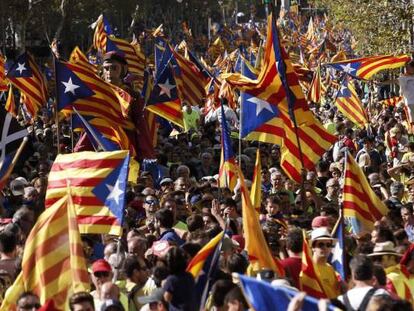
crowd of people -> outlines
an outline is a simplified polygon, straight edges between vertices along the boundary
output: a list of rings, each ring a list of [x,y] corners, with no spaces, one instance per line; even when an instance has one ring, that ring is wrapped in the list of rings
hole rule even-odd
[[[337,141],[317,164],[315,170],[306,173],[303,188],[287,178],[280,166],[281,151],[279,145],[234,140],[236,159],[250,188],[253,179],[256,150],[260,148],[262,188],[262,202],[259,213],[261,227],[272,255],[279,260],[285,272],[284,277],[269,269],[252,269],[245,249],[240,184],[233,190],[219,187],[218,177],[221,151],[220,110],[206,111],[190,104],[182,105],[185,132],[172,136],[163,128],[159,129],[156,149],[156,172],[142,168],[137,181],[127,184],[124,231],[123,237],[104,235],[82,235],[82,243],[90,274],[91,292],[78,292],[71,295],[68,303],[71,311],[110,310],[197,310],[200,303],[196,279],[187,270],[188,263],[204,246],[221,232],[225,231],[217,269],[210,275],[211,287],[203,310],[247,310],[251,304],[243,293],[237,278],[237,274],[246,274],[276,286],[294,288],[298,294],[290,301],[289,310],[301,310],[304,299],[301,276],[303,243],[303,230],[307,231],[314,264],[319,274],[322,288],[329,302],[342,310],[411,310],[414,297],[414,145],[412,129],[402,106],[388,107],[379,102],[371,102],[369,128],[358,129],[336,109],[332,99],[320,106],[312,104],[312,109],[330,133],[337,135]],[[49,170],[57,153],[57,134],[61,153],[70,153],[78,138],[64,122],[58,130],[52,116],[45,110],[40,113],[31,126],[28,144],[1,194],[0,243],[0,297],[4,297],[21,270],[21,261],[26,239],[37,218],[44,209]],[[345,152],[351,153],[365,173],[371,187],[389,209],[389,214],[376,222],[373,230],[354,233],[345,229],[345,279],[341,278],[330,263],[336,240],[331,233],[340,216],[344,171]],[[126,64],[119,54],[104,57],[103,77],[109,82],[123,86],[121,75]],[[36,310],[41,308],[40,297],[33,292],[22,292],[16,303],[17,310]],[[235,131],[239,128],[240,111],[231,107],[223,97],[221,101],[227,121]],[[320,301],[320,311],[329,308],[325,301]],[[409,62],[406,76],[410,76],[414,64]],[[368,90],[360,89],[362,97],[368,98]],[[88,147],[78,144],[76,150],[81,151]]]

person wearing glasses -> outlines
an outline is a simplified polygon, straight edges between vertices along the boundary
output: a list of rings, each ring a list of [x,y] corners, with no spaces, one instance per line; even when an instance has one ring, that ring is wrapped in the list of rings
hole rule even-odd
[[[321,227],[313,230],[311,234],[311,243],[313,255],[313,260],[320,274],[321,281],[324,291],[329,299],[337,298],[341,293],[340,286],[336,273],[334,269],[328,262],[328,258],[334,246],[335,239],[333,239],[329,231],[326,227]]]

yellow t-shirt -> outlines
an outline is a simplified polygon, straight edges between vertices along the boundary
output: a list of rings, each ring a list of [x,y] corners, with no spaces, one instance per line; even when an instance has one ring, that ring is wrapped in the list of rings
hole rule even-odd
[[[315,264],[320,274],[320,278],[324,291],[329,299],[332,299],[337,297],[341,294],[340,289],[340,283],[339,283],[337,275],[335,271],[331,265],[327,263],[323,264]]]

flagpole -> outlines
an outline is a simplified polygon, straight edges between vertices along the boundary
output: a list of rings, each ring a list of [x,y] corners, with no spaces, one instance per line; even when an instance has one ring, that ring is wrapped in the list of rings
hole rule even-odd
[[[14,156],[10,166],[10,170],[11,172],[14,168],[14,167],[19,159],[22,152],[28,141],[29,140],[27,136],[25,137],[24,137],[22,142],[21,143]]]
[[[239,167],[241,171],[241,163],[242,145],[242,139],[241,135],[242,123],[242,118],[243,110],[242,108],[243,106],[240,102],[239,126],[239,138],[238,145],[239,151],[238,149],[239,157]]]
[[[56,67],[57,57],[53,51],[52,49],[51,51],[53,59],[53,64],[55,80],[55,121],[57,136],[57,153],[59,154],[61,153],[60,146],[60,137],[59,118],[58,114],[59,112],[58,106],[59,100],[59,92],[57,82],[57,78]]]

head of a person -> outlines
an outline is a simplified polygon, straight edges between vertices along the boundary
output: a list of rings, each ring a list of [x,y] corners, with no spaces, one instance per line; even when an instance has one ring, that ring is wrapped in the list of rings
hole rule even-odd
[[[103,77],[105,81],[120,87],[127,72],[127,62],[123,56],[116,52],[109,52],[104,55],[103,60],[102,68],[103,72]]]
[[[231,218],[235,218],[238,216],[237,211],[237,204],[235,200],[231,198],[227,198],[220,202],[220,207],[222,212],[224,216]]]
[[[165,259],[166,265],[169,270],[170,274],[178,274],[183,273],[186,269],[187,265],[187,261],[188,259],[185,252],[181,248],[177,247],[171,247],[168,251],[165,257]]]
[[[110,265],[105,259],[97,259],[92,265],[92,281],[95,286],[99,294],[100,292],[103,284],[111,281],[113,275],[111,266]]]
[[[149,271],[144,261],[141,263],[137,258],[132,256],[129,256],[125,259],[124,264],[124,269],[126,277],[129,279],[133,282],[137,284],[144,285],[147,280],[149,275]]]
[[[407,62],[405,66],[406,73],[409,75],[413,75],[414,73],[414,60],[411,60]]]
[[[335,178],[331,178],[327,181],[326,185],[327,195],[332,198],[337,198],[339,194],[340,186],[339,181]]]
[[[190,177],[190,170],[188,166],[184,165],[179,165],[181,166],[178,166],[176,171],[177,173],[177,177],[181,177],[187,179],[187,181]]]
[[[46,192],[47,186],[47,178],[45,177],[38,177],[33,181],[33,185],[39,196],[44,196]]]
[[[212,304],[219,310],[225,306],[225,297],[228,292],[236,286],[231,280],[223,279],[222,279],[215,282],[211,290],[212,300]]]
[[[404,191],[404,186],[401,182],[397,181],[395,181],[391,184],[390,189],[391,196],[395,197],[399,199],[400,199],[403,197]]]
[[[94,302],[93,296],[90,293],[86,292],[77,292],[72,295],[69,299],[69,305],[70,311],[95,311]]]
[[[202,152],[201,158],[201,162],[203,166],[208,167],[212,164],[213,158],[212,154],[208,152],[204,152],[203,154]]]
[[[229,291],[226,295],[224,301],[228,311],[241,311],[249,309],[249,306],[243,294],[241,289],[239,287],[235,287]]]
[[[297,254],[302,252],[303,242],[303,234],[301,230],[299,229],[292,229],[288,231],[286,238],[286,249],[291,252]]]
[[[311,238],[312,247],[314,258],[318,261],[326,261],[331,252],[331,251],[334,246],[334,240],[331,235],[328,229],[324,227],[320,227],[322,228],[317,228],[313,230],[312,229]]]
[[[160,184],[161,190],[163,193],[171,191],[174,189],[174,183],[172,179],[170,178],[165,178],[161,180]]]
[[[120,290],[118,286],[111,281],[106,281],[108,282],[103,283],[101,287],[100,296],[100,300],[104,301],[109,300],[119,300],[120,296]]]
[[[365,255],[357,255],[352,258],[352,259],[350,263],[350,267],[353,279],[356,281],[362,281],[371,282],[373,278],[373,263],[371,259],[367,256]]]
[[[278,214],[280,211],[280,205],[281,201],[278,195],[270,195],[270,196],[266,198],[266,203],[265,207],[268,214],[270,216]]]
[[[234,253],[227,258],[226,265],[227,272],[230,273],[237,272],[235,273],[245,274],[246,271],[248,267],[249,263],[246,258],[242,255],[238,253]]]
[[[272,185],[274,189],[278,189],[279,190],[283,187],[283,183],[284,179],[282,173],[279,171],[274,171],[271,175],[270,180]]]
[[[177,191],[186,191],[188,186],[187,180],[189,179],[183,177],[179,177],[175,180],[174,185],[174,190]]]
[[[143,206],[145,210],[147,215],[153,215],[159,208],[159,201],[156,196],[152,195],[147,195],[143,204]]]
[[[167,311],[168,309],[168,304],[164,299],[164,290],[161,288],[157,288],[148,296],[138,297],[138,302],[143,305],[148,304],[149,310],[155,311]]]
[[[11,257],[14,257],[16,254],[17,243],[18,241],[16,235],[12,232],[8,230],[3,230],[0,234],[0,253],[5,254],[6,254]]]
[[[32,292],[28,291],[26,291],[20,295],[16,302],[16,310],[19,311],[32,311],[40,309],[41,306],[40,301],[38,296]]]
[[[399,261],[400,256],[401,258],[401,254],[398,254],[395,249],[394,243],[389,241],[385,242],[376,243],[373,251],[371,254],[367,255],[372,258],[373,262],[380,265],[385,269],[396,265]]]
[[[33,211],[26,207],[22,207],[17,210],[13,216],[13,223],[17,223],[23,232],[23,233],[28,234],[32,228],[34,224],[35,218],[34,212]]]
[[[129,239],[127,245],[128,255],[133,256],[135,256],[143,258],[145,253],[147,249],[147,242],[146,238],[139,236],[134,236]]]
[[[401,217],[403,221],[404,224],[413,224],[414,221],[413,208],[412,204],[405,204],[401,209]]]
[[[173,227],[174,223],[174,216],[171,210],[165,208],[160,210],[155,213],[155,224],[156,228],[165,229],[170,229]]]

